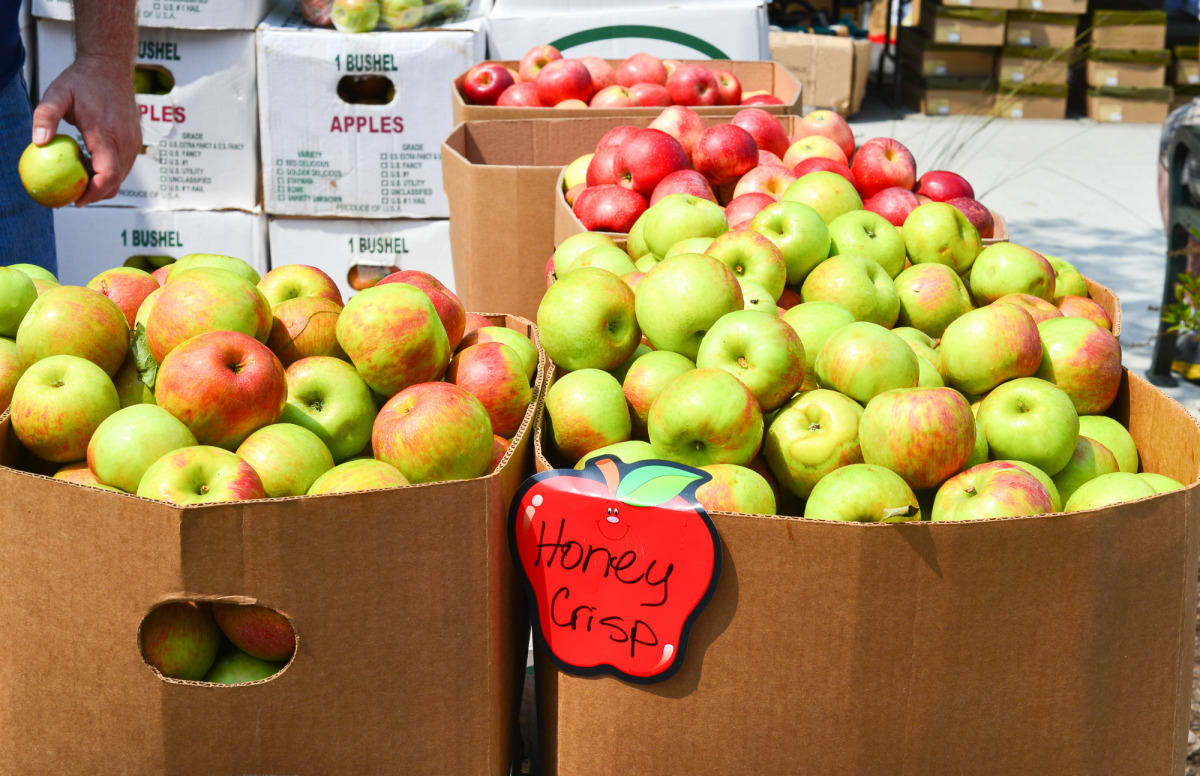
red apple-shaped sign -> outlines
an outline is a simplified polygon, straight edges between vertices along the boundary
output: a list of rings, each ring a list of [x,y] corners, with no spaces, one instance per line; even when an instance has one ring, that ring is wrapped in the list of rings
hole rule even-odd
[[[628,465],[603,455],[579,470],[553,470],[534,475],[519,488],[510,511],[511,548],[524,575],[539,642],[563,672],[580,675],[610,674],[637,683],[653,683],[671,676],[683,663],[689,630],[714,592],[720,572],[721,555],[718,533],[696,497],[696,489],[712,478],[706,472],[657,459]]]

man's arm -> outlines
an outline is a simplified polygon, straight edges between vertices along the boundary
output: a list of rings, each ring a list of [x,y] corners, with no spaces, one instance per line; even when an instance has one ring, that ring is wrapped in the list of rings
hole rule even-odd
[[[65,119],[79,128],[92,160],[94,174],[88,189],[78,202],[80,206],[114,196],[120,184],[128,174],[141,148],[140,121],[133,90],[133,66],[137,42],[135,0],[74,0],[76,59],[45,91],[33,119],[33,142],[43,146],[55,135],[60,119]]]

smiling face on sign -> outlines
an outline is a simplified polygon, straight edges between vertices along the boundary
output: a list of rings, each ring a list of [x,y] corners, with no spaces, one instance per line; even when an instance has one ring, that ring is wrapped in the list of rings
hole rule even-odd
[[[683,660],[688,630],[712,594],[719,574],[720,552],[716,530],[695,497],[695,490],[711,477],[699,470],[661,461],[644,461],[630,466],[602,456],[581,470],[555,470],[536,475],[524,484],[513,503],[511,518],[513,546],[538,615],[536,629],[544,646],[565,672],[586,675],[606,673],[641,682],[660,681],[674,672]]]

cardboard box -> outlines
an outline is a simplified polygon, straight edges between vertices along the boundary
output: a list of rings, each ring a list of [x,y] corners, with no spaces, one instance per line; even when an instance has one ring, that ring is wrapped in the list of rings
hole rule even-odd
[[[944,5],[951,7],[960,7],[989,9],[1016,10],[1019,6],[1019,0],[941,0]]]
[[[186,29],[229,29],[252,30],[263,18],[275,0],[239,0],[231,3],[218,0],[140,0],[138,10],[138,24],[144,27]],[[32,0],[34,16],[61,20],[73,20],[73,0]]]
[[[551,3],[552,8],[526,9],[521,4],[498,0],[488,19],[488,54],[495,59],[518,60],[533,46],[545,44],[554,45],[567,57],[592,56],[621,59],[642,51],[661,58],[694,59],[764,60],[769,58],[767,17],[765,3],[760,0],[719,0],[679,3],[668,0],[638,3],[624,2],[615,6],[603,3],[576,3],[566,8],[557,3]]]
[[[1144,123],[1161,124],[1167,118],[1173,99],[1173,90],[1169,87],[1143,89],[1123,87],[1097,87],[1088,89],[1086,101],[1087,115],[1096,121],[1118,123]]]
[[[920,25],[925,34],[936,43],[977,46],[999,46],[1004,44],[1006,11],[1000,10],[969,8],[953,8],[941,5],[925,6],[920,21]]]
[[[5,773],[141,774],[404,774],[509,776],[529,628],[507,545],[507,505],[526,475],[533,421],[546,379],[542,353],[534,400],[500,470],[484,478],[361,493],[185,507],[79,486],[19,470],[28,464],[5,415],[0,421],[0,490],[5,496],[0,529],[0,638],[6,646],[0,666],[0,747]],[[295,622],[299,645],[292,663],[269,681],[232,688],[163,679],[143,662],[136,634],[144,614],[164,600],[231,597],[276,608]],[[535,336],[529,321],[496,315],[496,323]]]
[[[1174,88],[1174,93],[1171,105],[1171,110],[1187,104],[1200,97],[1200,86],[1183,86]]]
[[[1019,9],[1027,11],[1037,11],[1053,13],[1082,14],[1087,12],[1088,4],[1087,0],[1018,0]]]
[[[524,107],[473,105],[467,102],[462,92],[465,70],[450,82],[450,95],[455,125],[467,121],[507,120],[537,118],[555,119],[624,116],[644,116],[652,119],[662,112],[662,107],[610,108],[583,108],[563,109],[540,107]],[[744,91],[766,90],[780,98],[784,104],[756,106],[775,114],[799,113],[801,105],[801,84],[782,64],[774,62],[752,61],[731,61],[716,63],[710,60],[681,60],[727,69],[738,78]],[[724,106],[696,106],[692,108],[702,115],[730,117],[744,108],[740,105]],[[499,63],[516,70],[520,62],[516,60],[504,60]],[[623,60],[612,59],[608,61],[615,67]]]
[[[64,284],[83,285],[100,272],[119,266],[135,266],[149,271],[191,253],[211,253],[234,256],[243,259],[262,275],[268,270],[267,229],[266,217],[261,214],[236,211],[169,211],[97,206],[81,208],[58,208],[54,212],[59,280]]]
[[[1070,52],[1060,49],[1007,47],[1002,51],[997,68],[997,78],[1001,90],[1013,85],[1036,84],[1067,84],[1069,75]]]
[[[863,102],[870,73],[871,45],[869,41],[830,35],[817,35],[800,32],[771,30],[769,38],[772,59],[784,65],[799,81],[802,87],[800,94],[805,106],[830,109],[846,117],[857,113]]]
[[[1063,49],[1073,48],[1076,42],[1076,31],[1080,17],[1074,14],[1065,14],[1017,11],[1009,14],[1007,28],[1004,42],[1006,46]]]
[[[1087,82],[1089,86],[1154,88],[1166,85],[1167,69],[1171,62],[1171,52],[1163,49],[1143,51],[1133,51],[1106,49],[1094,49],[1089,53],[1086,68]]]
[[[1091,43],[1093,48],[1150,50],[1166,48],[1166,13],[1161,11],[1139,11],[1097,10],[1092,12],[1091,27]]]
[[[438,218],[448,216],[437,146],[453,126],[451,107],[444,94],[448,82],[484,57],[484,38],[478,0],[474,0],[465,17],[455,17],[436,29],[350,34],[308,26],[293,1],[281,4],[258,29],[259,88],[261,92],[265,208],[269,214],[366,218]],[[365,76],[381,87],[373,99],[387,104],[348,103],[339,93],[360,100],[346,90],[366,84]]]
[[[1018,86],[1002,87],[997,95],[994,114],[1000,117],[1018,119],[1062,119],[1066,116],[1069,88],[1065,83],[1029,83]]]
[[[903,79],[902,86],[905,103],[910,107],[930,116],[961,115],[990,115],[996,96],[994,79],[939,77],[922,78],[912,73]]]
[[[1200,85],[1200,46],[1179,46],[1174,49],[1175,61],[1173,83],[1177,86],[1195,86]]]
[[[996,54],[994,48],[965,46],[950,44],[936,44],[929,40],[918,28],[901,26],[898,39],[899,60],[903,67],[922,76],[945,76],[971,78],[991,78],[995,70]]]
[[[453,290],[455,286],[450,250],[450,223],[446,220],[382,220],[272,218],[268,229],[272,268],[286,264],[305,264],[317,267],[334,279],[345,300],[354,293],[356,282],[360,287],[395,271],[418,270],[432,274]],[[469,305],[467,309],[484,309]]]
[[[244,31],[216,31],[140,28],[137,65],[158,73],[174,85],[167,94],[136,94],[145,148],[115,197],[105,204],[160,209],[256,209],[259,203],[258,136],[253,33]],[[42,19],[38,21],[38,76],[43,89],[75,60],[71,23]],[[77,129],[64,124],[62,130],[80,139]]]

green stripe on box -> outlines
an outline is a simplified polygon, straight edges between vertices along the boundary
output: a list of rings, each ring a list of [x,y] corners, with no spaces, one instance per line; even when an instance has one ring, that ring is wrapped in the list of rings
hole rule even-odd
[[[1171,102],[1175,91],[1170,87],[1143,88],[1133,87],[1112,87],[1104,86],[1089,89],[1088,94],[1092,96],[1156,102]]]
[[[1174,52],[1177,58],[1183,60],[1187,59],[1194,60],[1200,58],[1200,46],[1190,45],[1182,45],[1174,47]]]
[[[729,56],[711,43],[688,33],[661,27],[645,25],[614,25],[577,31],[549,43],[560,51],[584,44],[615,39],[639,38],[660,40],[678,44],[692,49],[712,59],[729,60]]]
[[[1009,21],[1018,21],[1035,22],[1063,26],[1076,26],[1081,15],[1073,14],[1027,11],[1011,11],[1008,17]]]
[[[1167,65],[1171,60],[1171,52],[1164,49],[1150,50],[1093,49],[1088,55],[1089,59],[1096,61],[1140,63],[1146,64]]]
[[[1164,11],[1131,11],[1109,10],[1095,10],[1092,15],[1092,26],[1097,27],[1115,26],[1166,25],[1167,15]]]
[[[1067,84],[1029,83],[1012,86],[1006,85],[1000,89],[1000,93],[1024,96],[1040,96],[1060,98],[1067,98],[1070,89]]]
[[[935,6],[936,16],[940,18],[946,18],[970,20],[989,22],[1005,22],[1006,14],[1005,10],[988,9],[954,8],[939,5]]]

